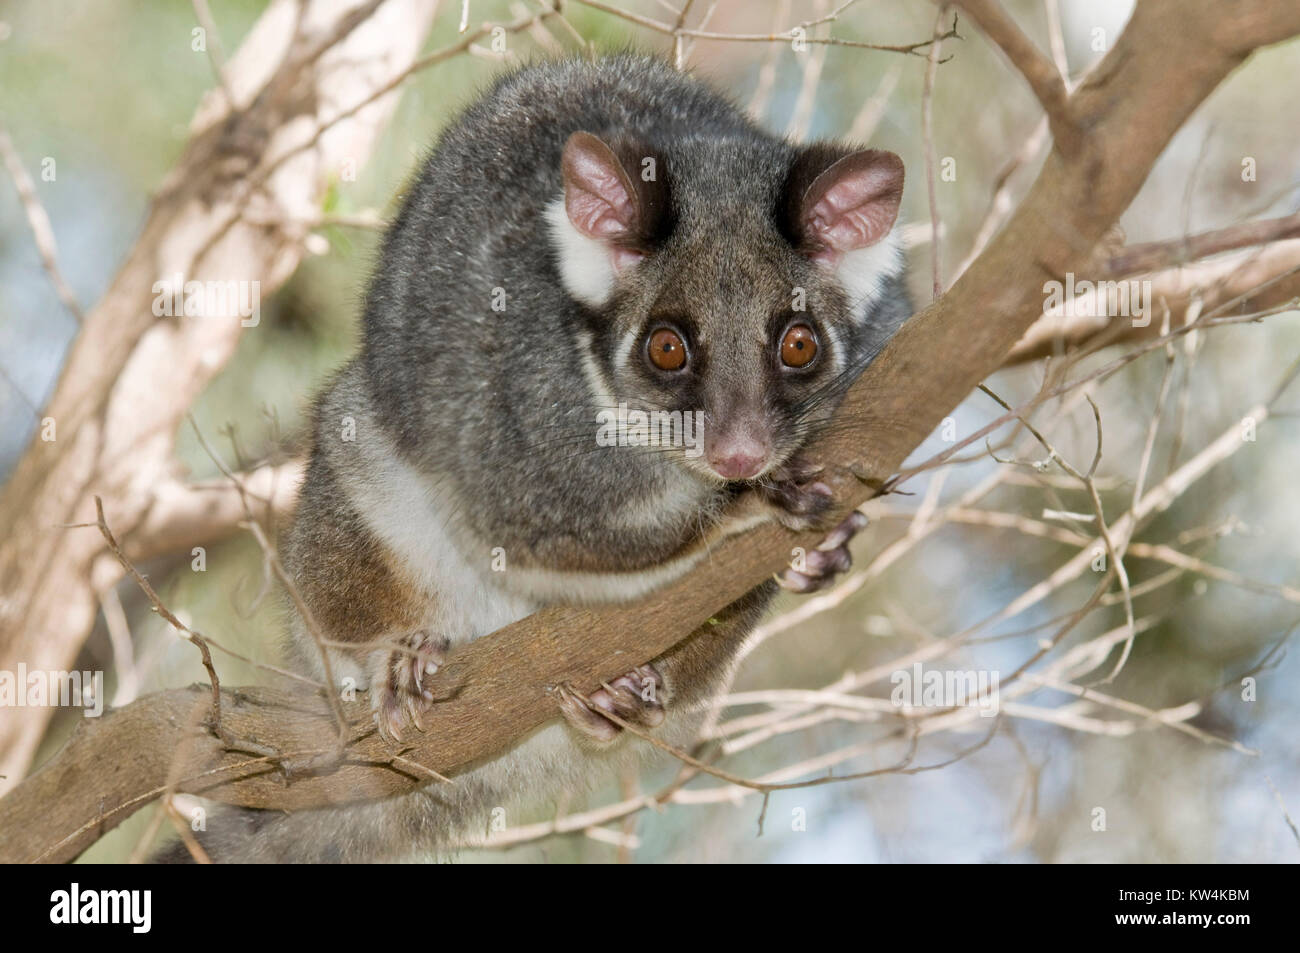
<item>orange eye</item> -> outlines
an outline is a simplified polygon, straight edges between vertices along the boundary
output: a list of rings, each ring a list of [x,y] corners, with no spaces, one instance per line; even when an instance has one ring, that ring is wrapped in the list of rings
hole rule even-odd
[[[648,355],[651,362],[658,368],[665,371],[678,371],[686,364],[687,356],[685,345],[681,337],[673,329],[661,328],[651,334],[648,341]]]
[[[818,347],[816,335],[810,327],[804,324],[795,324],[786,331],[781,343],[780,350],[782,362],[787,366],[800,369],[810,364],[817,355]]]

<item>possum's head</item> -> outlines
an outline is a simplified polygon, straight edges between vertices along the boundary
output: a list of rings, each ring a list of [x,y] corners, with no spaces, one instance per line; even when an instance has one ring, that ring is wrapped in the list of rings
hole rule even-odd
[[[893,329],[879,326],[883,302],[904,267],[894,229],[903,187],[903,162],[893,153],[820,144],[800,149],[774,140],[689,138],[661,150],[577,132],[568,139],[562,158],[563,193],[547,211],[559,276],[585,316],[582,363],[598,403],[647,411],[702,412],[702,446],[672,455],[699,476],[713,482],[759,480],[790,458],[830,415],[843,393]]]

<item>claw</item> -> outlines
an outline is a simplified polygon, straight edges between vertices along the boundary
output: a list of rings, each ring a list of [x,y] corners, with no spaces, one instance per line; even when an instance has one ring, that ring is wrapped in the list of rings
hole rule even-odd
[[[585,736],[598,743],[612,742],[622,731],[621,727],[591,709],[570,692],[562,691],[560,697],[560,705],[561,711],[567,722]],[[595,696],[599,693],[594,693],[590,699],[593,706],[599,706]]]
[[[401,729],[403,722],[398,705],[385,701],[373,713],[374,721],[381,737],[390,745],[402,744]]]
[[[638,727],[649,729],[662,724],[666,715],[660,695],[663,682],[658,672],[652,665],[643,665],[601,686],[587,697],[590,707],[569,691],[561,692],[561,711],[567,721],[582,734],[599,743],[610,743],[622,733],[622,727],[599,713],[605,712]]]
[[[818,546],[818,550],[836,550],[843,547],[868,525],[869,521],[868,516],[856,510],[851,513],[829,533],[824,541]]]
[[[438,671],[450,646],[449,639],[420,630],[402,638],[403,647],[383,655],[378,677],[372,679],[374,698],[374,719],[381,735],[390,744],[402,743],[404,730],[411,726],[424,731],[423,719],[434,699],[432,692],[425,688],[424,680]]]
[[[790,591],[803,594],[819,590],[831,584],[837,575],[848,570],[852,562],[848,544],[857,533],[868,524],[868,519],[864,514],[854,511],[829,532],[817,548],[805,554],[802,567],[796,570],[792,565],[777,577],[778,584]]]
[[[777,511],[777,520],[793,531],[801,531],[817,526],[832,502],[832,490],[826,483],[813,478],[825,468],[796,457],[773,472],[770,482],[759,484],[759,491]]]

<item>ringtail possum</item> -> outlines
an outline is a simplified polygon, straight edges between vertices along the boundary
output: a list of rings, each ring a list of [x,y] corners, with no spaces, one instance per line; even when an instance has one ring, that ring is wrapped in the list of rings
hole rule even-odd
[[[283,553],[296,586],[331,647],[333,672],[368,691],[378,728],[389,740],[407,739],[434,702],[425,684],[451,649],[547,606],[633,600],[686,573],[715,539],[764,518],[806,527],[826,509],[828,491],[799,452],[828,420],[844,392],[911,312],[896,221],[904,180],[903,162],[893,153],[831,142],[795,145],[761,129],[725,96],[654,57],[621,55],[536,62],[501,77],[445,130],[414,181],[384,242],[364,305],[363,346],[316,401],[310,463]],[[389,801],[294,813],[235,812],[211,819],[204,845],[217,861],[364,861],[425,855],[486,830],[493,808],[606,780],[621,764],[654,750],[600,714],[608,710],[676,745],[687,745],[774,589],[772,583],[753,592],[676,647],[589,696],[590,706],[567,696],[551,722],[501,757],[455,778]],[[813,589],[847,565],[846,541],[860,523],[850,519],[783,582],[793,589]],[[636,412],[681,412],[679,440],[599,440],[597,430]],[[322,674],[318,650],[298,618],[293,631],[303,663]]]

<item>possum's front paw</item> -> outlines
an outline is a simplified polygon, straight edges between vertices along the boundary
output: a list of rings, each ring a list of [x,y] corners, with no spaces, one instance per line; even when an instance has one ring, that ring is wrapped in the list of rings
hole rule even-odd
[[[772,509],[776,520],[791,530],[802,531],[818,526],[832,503],[832,492],[829,486],[816,478],[822,469],[799,457],[793,457],[763,480],[755,485],[755,490]]]
[[[588,695],[591,708],[570,692],[562,692],[560,699],[561,710],[567,722],[582,734],[598,743],[610,743],[623,731],[622,727],[599,712],[608,712],[629,723],[641,728],[650,729],[663,722],[665,713],[661,698],[663,683],[658,671],[651,664],[644,664]]]
[[[868,519],[862,512],[854,511],[832,530],[816,548],[803,554],[797,563],[783,571],[777,582],[785,589],[799,593],[808,593],[824,588],[834,581],[837,575],[849,569],[851,565],[851,557],[848,544],[857,533],[867,525]]]
[[[401,742],[401,732],[412,725],[423,730],[421,715],[427,711],[434,697],[424,686],[425,679],[434,674],[445,661],[450,645],[446,637],[419,630],[398,639],[400,646],[379,655],[377,670],[371,680],[372,704],[375,722],[381,735],[391,743]]]

